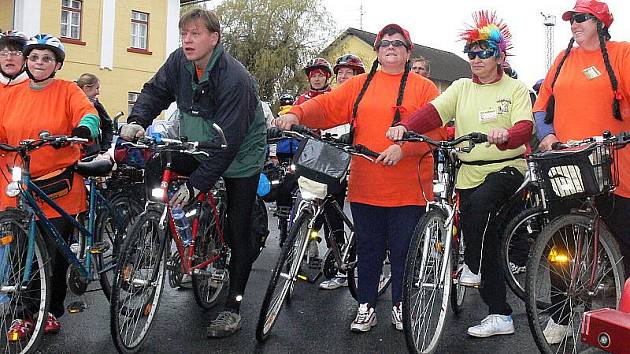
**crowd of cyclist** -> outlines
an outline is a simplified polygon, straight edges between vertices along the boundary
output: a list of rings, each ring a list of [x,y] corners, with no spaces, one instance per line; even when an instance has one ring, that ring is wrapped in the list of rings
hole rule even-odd
[[[465,261],[459,283],[478,287],[489,312],[480,324],[467,329],[470,336],[481,337],[515,333],[498,253],[500,231],[491,216],[522,182],[533,133],[537,137],[539,150],[550,150],[554,142],[600,135],[604,129],[616,133],[630,130],[630,90],[629,43],[612,41],[608,30],[614,19],[605,3],[594,0],[580,0],[561,17],[571,24],[572,38],[566,50],[559,54],[545,78],[537,83],[540,92],[536,101],[507,62],[512,46],[509,28],[492,12],[482,11],[474,14],[474,23],[460,35],[473,75],[456,81],[441,94],[430,78],[430,62],[423,57],[412,58],[414,44],[408,31],[393,23],[378,32],[373,47],[376,58],[369,69],[357,55],[345,54],[336,59],[334,66],[321,57],[310,60],[303,70],[310,88],[296,99],[289,93],[280,97],[280,113],[266,124],[289,130],[295,123],[336,135],[380,153],[374,161],[353,157],[348,180],[328,188],[342,209],[347,196],[356,228],[358,267],[358,309],[350,330],[364,333],[376,325],[377,286],[386,255],[392,267],[391,323],[398,331],[403,329],[401,309],[404,266],[412,233],[432,196],[433,163],[427,144],[398,142],[408,129],[438,140],[448,139],[448,124],[455,137],[474,132],[487,133],[489,145],[480,145],[463,157],[457,178],[462,224],[466,237]],[[209,190],[221,176],[225,181],[228,194],[228,242],[232,248],[230,289],[224,309],[208,326],[208,337],[225,337],[241,329],[240,309],[253,261],[248,240],[253,202],[264,162],[277,164],[280,154],[293,155],[297,142],[267,150],[265,136],[266,123],[254,78],[222,47],[219,20],[213,12],[196,9],[182,16],[179,25],[183,46],[171,54],[152,79],[146,83],[119,137],[128,140],[141,137],[157,115],[174,101],[180,110],[180,134],[197,141],[210,140],[208,126],[215,122],[224,130],[229,149],[210,152],[207,160],[181,156],[172,162],[174,170],[191,178],[171,198],[172,205],[189,204],[200,192]],[[72,135],[100,143],[96,150],[107,150],[111,145],[112,122],[98,98],[100,82],[93,74],[83,74],[75,83],[54,77],[63,65],[66,53],[60,39],[43,33],[30,37],[15,30],[0,35],[0,142],[15,145],[46,130],[55,135]],[[598,205],[605,222],[619,242],[628,272],[630,263],[630,217],[630,149],[618,154],[620,186]],[[77,145],[55,148],[48,146],[33,153],[32,173],[35,178],[48,179],[68,175],[83,153]],[[58,332],[61,326],[57,318],[64,314],[67,263],[49,241],[53,270],[52,297],[45,332]],[[86,191],[80,174],[70,174],[70,189],[55,201],[72,215],[85,212]],[[289,175],[275,198],[277,209],[290,209],[297,181]],[[344,225],[336,212],[324,211],[331,220],[323,226],[340,244],[344,242]],[[551,319],[544,332],[549,342],[562,340],[569,324]],[[15,319],[9,330],[24,338],[33,327],[27,308],[22,317]],[[147,163],[146,184],[156,184],[166,162],[155,159]],[[346,275],[341,271],[318,285],[328,291],[347,286]],[[51,209],[43,209],[67,239],[73,230]],[[2,156],[0,187],[6,187],[14,156]],[[14,206],[14,200],[0,192],[1,209]],[[280,224],[280,242],[284,241],[291,223]],[[309,246],[310,260],[319,259],[317,243]]]

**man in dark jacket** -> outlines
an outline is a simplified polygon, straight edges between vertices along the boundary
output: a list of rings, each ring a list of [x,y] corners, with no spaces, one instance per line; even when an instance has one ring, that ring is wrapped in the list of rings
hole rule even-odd
[[[189,180],[175,193],[170,202],[174,205],[190,204],[200,192],[210,190],[220,176],[224,178],[228,195],[227,228],[228,243],[232,251],[229,267],[230,287],[225,308],[210,325],[207,333],[209,337],[224,337],[232,334],[241,328],[240,306],[255,254],[250,239],[251,215],[263,162],[266,142],[266,127],[255,81],[241,64],[226,52],[220,42],[220,24],[214,12],[195,9],[183,15],[179,23],[182,47],[173,52],[153,78],[145,84],[125,126],[121,129],[121,137],[127,140],[142,136],[145,129],[158,114],[172,102],[176,102],[181,115],[180,135],[185,136],[191,141],[207,141],[213,139],[212,123],[218,124],[224,131],[228,146],[227,150],[208,150],[209,157],[198,161],[186,155],[180,155],[171,166],[178,172],[190,176]],[[152,188],[151,184],[158,184],[165,162],[153,160],[147,166],[147,187]]]

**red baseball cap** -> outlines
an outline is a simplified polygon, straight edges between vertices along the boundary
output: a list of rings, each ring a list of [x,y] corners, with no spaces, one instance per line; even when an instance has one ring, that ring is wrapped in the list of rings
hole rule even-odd
[[[563,21],[568,21],[572,18],[575,13],[585,13],[594,15],[595,17],[603,23],[606,28],[609,28],[612,23],[614,19],[612,14],[611,14],[608,6],[606,3],[595,0],[577,0],[577,1],[573,9],[565,12],[562,16]]]
[[[394,29],[398,33],[402,34],[405,39],[405,40],[409,46],[410,51],[413,47],[413,43],[411,40],[409,32],[397,24],[388,24],[380,30],[376,37],[374,44],[374,50],[378,52],[378,46],[383,37],[385,32],[390,29]]]

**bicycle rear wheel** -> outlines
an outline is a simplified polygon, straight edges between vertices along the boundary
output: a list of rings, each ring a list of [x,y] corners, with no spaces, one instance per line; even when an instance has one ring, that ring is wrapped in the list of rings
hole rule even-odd
[[[157,312],[164,283],[167,248],[166,245],[170,239],[159,226],[161,214],[159,211],[150,209],[141,214],[137,222],[133,225],[120,250],[120,259],[117,265],[116,275],[112,290],[112,296],[110,304],[110,329],[114,343],[120,353],[134,353],[138,351],[146,339],[148,332]]]
[[[620,298],[624,279],[624,271],[618,244],[603,223],[599,223],[600,227],[596,227],[591,216],[576,214],[569,214],[556,219],[546,226],[537,239],[531,252],[527,267],[526,289],[527,297],[526,307],[529,324],[536,343],[540,351],[546,353],[578,353],[588,350],[588,346],[580,341],[580,328],[584,312],[605,307],[615,308]],[[599,229],[599,242],[595,242],[595,229]],[[566,326],[559,329],[558,323]],[[546,328],[549,341],[544,333]]]
[[[434,209],[424,214],[412,236],[406,261],[403,290],[403,327],[408,348],[411,353],[433,353],[437,348],[442,334],[448,311],[451,287],[451,264],[445,251],[446,242],[450,239],[446,225],[447,216],[443,211]],[[446,266],[445,276],[441,279],[441,270],[444,265]]]
[[[195,250],[196,258],[194,264],[198,264],[207,260],[215,256],[222,256],[218,260],[208,265],[201,271],[192,273],[192,286],[195,299],[198,305],[204,309],[210,309],[217,305],[220,295],[226,293],[229,286],[229,275],[227,259],[229,255],[229,250],[220,241],[217,221],[214,217],[212,210],[209,204],[204,204],[199,217],[200,224],[197,241],[195,245]],[[219,223],[222,228],[225,224],[225,204],[219,201],[217,204],[217,212],[220,218]]]
[[[111,285],[113,281],[116,262],[119,258],[119,251],[130,225],[135,221],[142,211],[142,207],[138,200],[129,195],[123,194],[118,194],[112,198],[97,216],[96,227],[96,231],[94,237],[94,244],[100,244],[108,250],[104,252],[96,254],[96,269],[100,274],[100,283],[104,294],[109,301],[111,294]]]
[[[3,290],[0,294],[0,346],[4,353],[27,353],[33,351],[37,346],[43,333],[43,323],[47,317],[50,294],[50,278],[51,270],[46,245],[37,228],[31,256],[28,254],[29,232],[29,218],[25,213],[14,210],[6,210],[0,216],[0,285]],[[21,340],[11,335],[9,330],[14,320],[26,320],[31,321],[33,331],[31,335]],[[27,271],[31,272],[29,276],[24,275]]]
[[[391,264],[389,260],[389,253],[388,251],[386,257],[383,263],[382,271],[381,273],[378,286],[378,294],[379,298],[383,293],[384,294],[391,283]],[[356,300],[358,300],[357,290],[358,284],[358,267],[354,266],[351,271],[348,271],[348,286],[351,296]],[[356,249],[354,246],[351,250],[353,252],[353,256],[349,259],[356,259]]]
[[[263,300],[256,329],[256,337],[259,342],[263,342],[267,339],[288,296],[291,296],[295,283],[298,279],[300,268],[306,249],[310,231],[309,224],[314,215],[308,209],[304,209],[298,216],[289,233],[282,249],[281,254],[275,267]]]
[[[505,229],[501,242],[501,262],[504,272],[507,284],[515,295],[525,302],[526,299],[525,287],[526,275],[526,264],[528,256],[533,245],[542,230],[548,223],[548,215],[542,207],[537,207],[524,210],[510,221]]]

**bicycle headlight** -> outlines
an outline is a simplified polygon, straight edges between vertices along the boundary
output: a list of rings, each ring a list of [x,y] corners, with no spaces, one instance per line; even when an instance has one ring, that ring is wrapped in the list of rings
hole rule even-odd
[[[156,199],[161,200],[163,200],[165,195],[165,191],[163,188],[159,187],[155,188],[154,187],[151,191],[151,196]]]
[[[11,181],[6,188],[5,192],[7,196],[11,197],[15,197],[19,195],[20,191],[20,182],[16,181]]]

